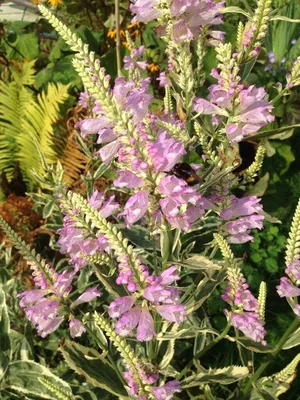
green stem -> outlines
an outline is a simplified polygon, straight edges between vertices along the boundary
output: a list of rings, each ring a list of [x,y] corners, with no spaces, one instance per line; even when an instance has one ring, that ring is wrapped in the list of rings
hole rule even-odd
[[[178,380],[180,380],[185,374],[193,364],[194,361],[200,358],[205,354],[220,341],[225,337],[230,329],[231,326],[229,322],[223,331],[220,336],[217,337],[199,352],[197,353],[183,370],[176,378]]]
[[[285,96],[285,94],[288,90],[288,89],[286,86],[275,98],[270,101],[270,104],[274,105],[284,94]]]
[[[118,75],[122,74],[121,73],[121,59],[120,46],[121,42],[120,37],[120,21],[119,4],[119,0],[115,0],[115,14],[116,34],[116,51],[117,67]]]
[[[275,349],[265,362],[260,365],[260,366],[254,374],[249,380],[243,391],[244,398],[246,396],[251,389],[253,384],[261,375],[274,358],[282,349],[289,336],[293,333],[300,323],[300,322],[299,318],[295,318],[278,343]]]
[[[105,289],[111,294],[116,297],[118,297],[120,296],[119,293],[116,292],[109,283],[101,274],[98,270],[96,266],[93,262],[90,262],[90,266],[91,265],[94,272],[98,279],[102,284]]]

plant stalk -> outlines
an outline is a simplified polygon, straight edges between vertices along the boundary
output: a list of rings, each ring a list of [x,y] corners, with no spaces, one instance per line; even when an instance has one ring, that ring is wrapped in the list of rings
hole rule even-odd
[[[180,380],[185,374],[188,370],[193,364],[194,360],[196,360],[200,358],[205,354],[220,341],[226,336],[231,326],[231,325],[229,322],[223,331],[220,336],[217,337],[204,348],[199,352],[195,354],[193,358],[183,370],[176,378],[178,380]]]
[[[117,67],[118,75],[121,75],[121,67],[122,69],[121,62],[121,58],[120,47],[121,43],[120,36],[120,13],[119,0],[115,0],[115,14],[116,34],[116,51]]]

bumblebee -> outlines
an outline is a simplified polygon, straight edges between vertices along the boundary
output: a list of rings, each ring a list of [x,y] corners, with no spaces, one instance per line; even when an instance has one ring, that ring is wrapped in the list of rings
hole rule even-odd
[[[178,178],[183,179],[189,186],[193,186],[197,184],[202,184],[203,180],[194,170],[188,163],[177,163],[169,173],[177,177]]]
[[[243,175],[243,174],[249,167],[254,161],[255,159],[257,148],[257,143],[249,140],[247,141],[243,141],[238,143],[239,147],[239,157],[241,158],[241,162],[238,167],[234,169],[233,173],[237,175]]]

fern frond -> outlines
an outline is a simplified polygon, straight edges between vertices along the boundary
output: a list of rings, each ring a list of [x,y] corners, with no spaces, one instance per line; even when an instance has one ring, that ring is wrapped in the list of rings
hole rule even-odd
[[[36,180],[34,176],[31,172],[33,170],[40,172],[41,166],[41,161],[36,148],[37,142],[48,164],[57,162],[57,155],[54,149],[53,142],[54,133],[53,128],[54,123],[58,120],[59,114],[59,105],[63,103],[68,97],[68,86],[60,84],[56,85],[51,83],[48,85],[47,92],[42,92],[36,99],[32,91],[25,86],[33,84],[35,76],[34,62],[24,62],[20,69],[13,72],[14,81],[9,83],[0,82],[0,148],[2,156],[0,160],[0,170],[6,172],[9,181],[11,179],[16,162],[19,162],[23,178],[26,183],[29,190],[32,190]]]
[[[58,400],[73,400],[75,399],[73,395],[70,393],[68,393],[64,390],[56,386],[48,380],[47,379],[42,377],[38,377],[38,379],[50,392],[54,393]]]
[[[62,155],[59,157],[64,170],[64,182],[68,188],[69,187],[72,186],[79,178],[89,161],[89,158],[81,151],[79,146],[73,133],[68,135],[64,148]]]
[[[1,151],[0,164],[0,170],[5,172],[9,181],[12,178],[14,169],[17,161],[18,161],[20,133],[25,132],[26,111],[29,105],[34,101],[32,92],[24,86],[20,85],[16,82],[12,82],[8,84],[4,82],[0,82],[0,147]],[[33,162],[35,157],[36,151],[34,151],[29,158]],[[26,176],[24,176],[24,180],[26,180]],[[20,165],[22,171],[22,166]]]
[[[298,204],[292,221],[292,225],[289,233],[289,237],[287,241],[286,252],[286,265],[288,266],[296,259],[299,254],[300,250],[300,201],[299,199]]]
[[[25,61],[21,63],[18,64],[16,68],[12,68],[11,73],[12,71],[12,76],[14,81],[20,86],[28,85],[29,86],[34,84],[35,82],[35,64],[36,60],[31,60],[29,61]]]

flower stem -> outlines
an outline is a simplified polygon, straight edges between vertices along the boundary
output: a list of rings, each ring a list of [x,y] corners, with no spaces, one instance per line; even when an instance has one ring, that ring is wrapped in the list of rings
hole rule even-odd
[[[176,378],[178,380],[180,380],[185,374],[188,370],[193,364],[194,361],[200,358],[205,354],[220,341],[226,336],[231,326],[231,325],[229,322],[223,331],[223,332],[205,347],[199,352],[195,354],[191,361],[188,364],[183,370]]]
[[[263,372],[274,358],[281,350],[288,338],[295,330],[298,326],[299,326],[300,322],[299,318],[295,318],[278,343],[274,351],[269,356],[265,362],[260,365],[260,366],[254,374],[249,380],[243,391],[243,396],[246,397],[246,396],[251,389],[252,388],[252,384],[260,377]]]
[[[120,75],[121,71],[121,62],[120,43],[120,25],[119,0],[115,0],[115,14],[116,34],[116,51],[117,67],[118,75]]]

